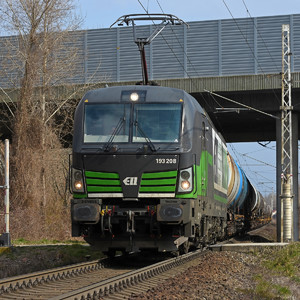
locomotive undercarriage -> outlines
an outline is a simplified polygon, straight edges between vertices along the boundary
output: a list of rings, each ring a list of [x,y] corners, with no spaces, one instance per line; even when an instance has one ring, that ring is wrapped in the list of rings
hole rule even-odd
[[[202,247],[202,246],[213,243],[218,239],[222,239],[225,235],[226,222],[223,218],[204,215],[195,205],[196,201],[192,199],[149,199],[142,201],[126,201],[107,199],[100,200],[74,199],[72,203],[73,235],[78,236],[82,235],[88,243],[108,254],[113,255],[118,250],[125,252],[133,252],[141,250],[151,250],[161,252],[172,252],[187,253],[190,248]]]

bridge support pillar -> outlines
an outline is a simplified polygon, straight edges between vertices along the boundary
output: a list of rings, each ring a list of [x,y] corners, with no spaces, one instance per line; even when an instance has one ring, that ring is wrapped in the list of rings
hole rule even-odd
[[[300,227],[299,220],[299,208],[300,206],[298,194],[298,117],[296,113],[292,113],[292,142],[293,164],[292,168],[293,170],[293,205],[293,227],[292,231],[293,237],[293,241],[299,241],[299,231]],[[281,197],[280,199],[281,191],[281,175],[282,171],[281,160],[281,125],[280,114],[278,114],[279,119],[276,122],[276,207],[277,213],[276,217],[277,227],[277,241],[280,242],[282,233],[281,220],[282,213],[281,208]]]

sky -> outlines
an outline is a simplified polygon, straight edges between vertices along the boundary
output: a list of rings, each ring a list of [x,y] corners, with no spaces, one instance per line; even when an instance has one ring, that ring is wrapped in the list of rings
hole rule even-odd
[[[300,0],[210,0],[206,1],[202,0],[116,0],[78,0],[78,10],[84,19],[83,29],[107,28],[122,15],[141,13],[145,13],[143,7],[150,13],[165,13],[172,14],[187,22],[190,21],[197,21],[223,19],[254,17],[291,14],[300,13]]]
[[[108,28],[112,24],[121,16],[129,14],[140,14],[145,13],[145,10],[151,13],[166,13],[175,15],[186,22],[223,19],[241,18],[278,15],[295,14],[300,14],[300,0],[210,0],[208,1],[198,0],[95,0],[78,0],[78,11],[84,19],[82,29]],[[228,144],[228,150],[233,156],[243,169],[250,180],[264,196],[276,191],[276,172],[275,168],[276,162],[276,149],[275,142],[266,142],[262,144],[254,143],[240,143]]]

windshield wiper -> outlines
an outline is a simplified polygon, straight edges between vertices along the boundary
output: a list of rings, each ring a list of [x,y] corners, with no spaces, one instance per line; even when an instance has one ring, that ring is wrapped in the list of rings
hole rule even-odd
[[[134,123],[134,124],[138,130],[141,135],[145,138],[147,144],[150,148],[153,153],[154,151],[155,153],[156,149],[154,145],[150,139],[145,133],[140,126],[137,120]]]
[[[105,145],[104,147],[104,151],[108,152],[111,148],[111,146],[116,135],[119,133],[123,126],[125,122],[125,116],[124,116],[122,117],[121,117],[110,137],[108,141]]]

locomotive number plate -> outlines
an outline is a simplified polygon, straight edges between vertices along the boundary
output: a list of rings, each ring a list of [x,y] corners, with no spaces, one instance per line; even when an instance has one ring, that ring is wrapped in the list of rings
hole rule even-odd
[[[177,159],[175,158],[157,158],[156,161],[157,164],[175,164],[177,163]]]

